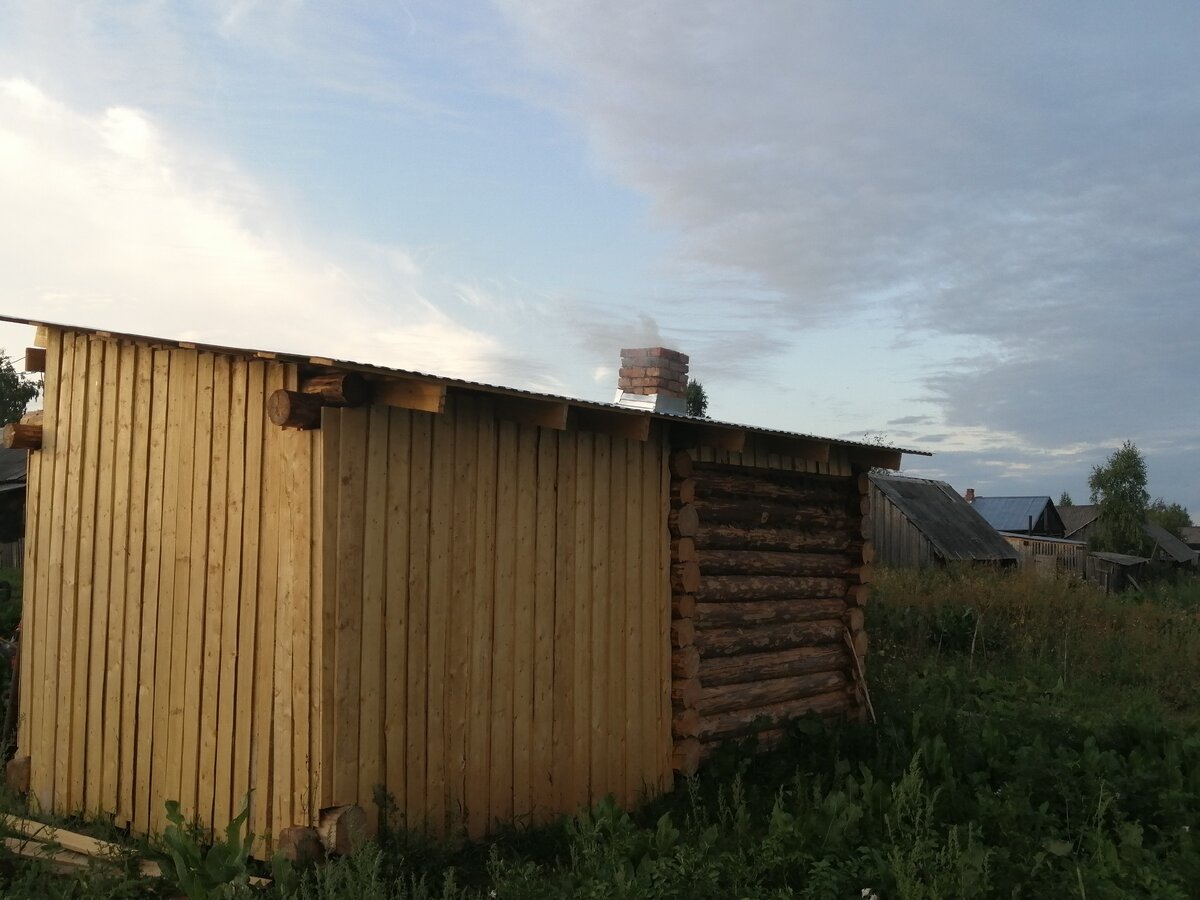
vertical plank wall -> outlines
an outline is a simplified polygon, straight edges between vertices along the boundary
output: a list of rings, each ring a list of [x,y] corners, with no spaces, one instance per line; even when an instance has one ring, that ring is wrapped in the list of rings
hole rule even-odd
[[[670,775],[670,670],[665,455],[659,439],[637,442],[587,432],[559,431],[497,420],[487,398],[450,395],[443,415],[384,408],[326,410],[321,431],[326,495],[323,576],[328,602],[323,704],[330,710],[322,737],[329,773],[321,788],[321,807],[356,802],[371,810],[375,786],[386,785],[407,823],[443,829],[462,824],[478,835],[495,820],[530,819],[573,810],[612,790],[623,803],[665,788]]]
[[[240,810],[246,793],[253,789],[251,828],[262,836],[315,817],[313,785],[320,785],[319,749],[309,724],[321,715],[320,656],[323,637],[313,563],[322,493],[316,434],[279,430],[265,421],[263,398],[276,388],[295,385],[295,368],[271,362],[48,329],[42,450],[31,452],[19,752],[31,757],[31,793],[43,810],[110,814],[140,832],[162,830],[165,800],[179,799],[185,815],[221,828]]]

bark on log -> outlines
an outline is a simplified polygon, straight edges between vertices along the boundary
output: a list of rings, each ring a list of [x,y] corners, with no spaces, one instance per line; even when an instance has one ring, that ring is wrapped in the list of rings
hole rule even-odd
[[[786,481],[765,479],[743,471],[738,473],[713,473],[699,472],[696,477],[698,495],[707,500],[741,500],[749,502],[772,502],[785,504],[800,503],[828,503],[846,506],[857,502],[859,497],[851,481],[840,484],[807,482],[803,476]]]
[[[695,738],[699,736],[701,725],[701,717],[693,707],[684,710],[674,711],[672,719],[672,733],[675,738]]]
[[[693,645],[695,641],[695,627],[692,619],[676,619],[671,622],[670,630],[672,647],[680,650]]]
[[[747,527],[739,525],[718,525],[705,522],[701,525],[695,536],[695,544],[698,550],[741,550],[754,549],[762,551],[789,552],[814,552],[855,553],[863,545],[857,522],[851,527],[839,530],[810,530],[764,527]]]
[[[673,479],[671,485],[670,496],[672,500],[682,504],[692,503],[696,497],[696,480],[693,478],[686,478],[682,479]]]
[[[684,449],[678,449],[671,452],[668,461],[670,473],[679,478],[687,478],[692,476],[694,471],[694,462],[689,452]]]
[[[694,775],[699,767],[701,759],[701,745],[698,740],[692,738],[675,741],[672,756],[672,769],[686,776]]]
[[[701,586],[701,567],[694,561],[671,565],[671,589],[677,593],[693,593]]]
[[[790,650],[725,657],[703,658],[700,663],[700,683],[706,687],[710,687],[794,676],[829,670],[849,664],[849,652],[841,645],[823,645],[796,648]]]
[[[672,615],[673,619],[690,619],[695,616],[696,608],[696,604],[694,596],[689,594],[675,594],[672,598]]]
[[[813,598],[844,597],[848,586],[844,579],[831,577],[765,576],[706,576],[694,594],[698,602],[728,602],[777,599],[784,600],[795,600]]]
[[[852,633],[860,631],[863,629],[865,622],[865,617],[861,608],[853,607],[846,610],[843,617],[847,627]]]
[[[689,679],[672,679],[671,693],[673,708],[677,710],[694,708],[704,692],[701,680],[694,678]]]
[[[751,479],[757,482],[766,482],[788,486],[801,486],[815,490],[835,490],[850,493],[859,493],[855,476],[833,475],[783,470],[713,462],[695,462],[694,469],[696,476],[703,481],[715,476],[731,476]]]
[[[706,688],[695,705],[702,717],[709,717],[736,710],[753,709],[837,690],[846,691],[852,686],[850,677],[841,668],[828,671],[758,682],[752,682]]]
[[[672,677],[678,679],[696,678],[700,668],[700,655],[695,645],[674,651],[672,655]]]
[[[849,530],[859,515],[857,508],[851,509],[848,504],[783,504],[735,500],[730,501],[698,500],[693,505],[704,523],[741,525],[755,527],[767,526],[801,528],[812,530]]]
[[[341,855],[349,855],[367,840],[367,819],[364,810],[356,804],[329,808],[321,811],[318,832],[326,852]]]
[[[15,422],[4,425],[2,442],[5,448],[12,449],[38,450],[42,447],[43,430],[41,425],[35,425]]]
[[[739,655],[835,643],[841,641],[844,626],[839,618],[812,622],[760,627],[713,629],[702,628],[696,632],[695,646],[704,658]]]
[[[785,600],[737,602],[729,603],[696,603],[696,625],[700,630],[730,627],[753,627],[778,624],[790,624],[836,618],[843,615],[847,607],[843,598],[824,598],[820,599],[791,601]]]
[[[855,571],[863,564],[856,558],[858,554],[827,554],[750,550],[704,550],[696,552],[700,570],[706,577],[731,574],[781,576],[841,576]]]
[[[688,504],[670,510],[668,517],[668,525],[673,536],[680,537],[689,537],[694,536],[699,528],[699,515],[694,505]]]
[[[367,400],[367,388],[365,380],[357,373],[348,372],[317,375],[309,377],[302,382],[300,388],[302,393],[319,396],[323,405],[343,407],[353,407],[363,405]]]
[[[25,353],[25,371],[31,373],[38,373],[45,372],[46,366],[46,349],[38,347],[27,347]]]
[[[702,718],[699,737],[704,741],[743,735],[775,728],[788,721],[812,713],[824,715],[848,711],[853,708],[852,693],[843,689],[750,709],[733,711]]]
[[[671,541],[670,546],[671,560],[678,563],[695,561],[697,558],[694,538],[690,537],[681,537]]]
[[[304,429],[312,429],[320,427],[322,403],[321,398],[316,395],[280,389],[272,393],[267,401],[267,414],[270,421],[277,426]]]
[[[868,604],[870,592],[869,586],[865,585],[853,585],[848,589],[846,597],[848,603],[860,607],[864,607]]]

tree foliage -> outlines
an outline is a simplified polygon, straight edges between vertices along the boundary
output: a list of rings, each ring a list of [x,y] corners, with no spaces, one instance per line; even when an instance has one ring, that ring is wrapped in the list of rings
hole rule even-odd
[[[1147,506],[1147,518],[1156,523],[1177,537],[1182,537],[1181,528],[1193,525],[1191,517],[1187,509],[1178,503],[1168,503],[1160,496]]]
[[[1100,505],[1099,518],[1089,538],[1089,544],[1093,549],[1137,555],[1144,555],[1148,549],[1148,540],[1143,530],[1150,498],[1146,489],[1147,471],[1144,459],[1132,441],[1125,441],[1121,447],[1114,451],[1104,466],[1095,466],[1088,480],[1092,502]]]
[[[1059,507],[1066,507],[1073,506],[1074,503],[1069,493],[1064,490],[1060,495],[1057,505]]]
[[[700,418],[707,418],[708,399],[704,388],[701,382],[693,380],[688,383],[686,391],[686,412],[688,416]]]
[[[0,425],[18,421],[25,412],[28,405],[38,394],[41,388],[40,382],[22,373],[17,372],[11,359],[0,349]]]

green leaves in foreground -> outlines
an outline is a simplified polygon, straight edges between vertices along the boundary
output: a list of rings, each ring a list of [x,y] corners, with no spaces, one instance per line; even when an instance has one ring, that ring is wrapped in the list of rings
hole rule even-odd
[[[186,826],[178,801],[166,801],[166,814],[170,823],[163,833],[163,840],[174,867],[174,880],[164,870],[164,876],[173,881],[190,900],[207,900],[214,897],[233,896],[229,889],[247,885],[249,878],[248,861],[254,835],[248,831],[243,838],[242,829],[249,816],[249,793],[240,814],[231,821],[224,831],[224,839],[216,841],[206,849],[198,842],[192,830]]]

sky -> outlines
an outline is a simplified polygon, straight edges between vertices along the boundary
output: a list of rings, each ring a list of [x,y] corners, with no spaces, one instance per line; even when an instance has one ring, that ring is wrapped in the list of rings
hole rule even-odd
[[[1152,494],[1186,505],[1200,522],[1200,302],[1200,7],[1192,3],[1093,4],[680,0],[617,4],[596,0],[314,1],[296,0],[0,0],[0,314],[166,337],[344,358],[604,401],[613,399],[620,348],[661,344],[688,353],[716,419],[932,451],[933,457],[905,457],[904,471],[988,494],[1087,497],[1087,474],[1127,439],[1145,454]],[[0,325],[0,346],[19,359],[30,329]]]

